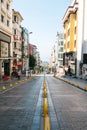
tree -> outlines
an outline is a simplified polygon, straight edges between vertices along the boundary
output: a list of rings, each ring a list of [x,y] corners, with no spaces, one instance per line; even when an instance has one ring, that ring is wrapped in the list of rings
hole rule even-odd
[[[36,60],[34,56],[30,54],[29,55],[29,65],[30,69],[34,69],[36,62]]]

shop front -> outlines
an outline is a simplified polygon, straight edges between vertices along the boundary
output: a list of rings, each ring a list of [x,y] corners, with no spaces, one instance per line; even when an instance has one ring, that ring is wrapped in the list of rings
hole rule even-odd
[[[10,61],[11,63],[10,59],[11,61],[10,56],[10,46],[11,40],[11,36],[9,36],[6,34],[2,32],[0,32],[0,78],[1,80],[3,76],[10,76]]]
[[[74,52],[70,52],[68,53],[64,53],[63,58],[63,64],[66,68],[67,66],[67,70],[70,66],[70,70],[72,75],[76,75],[76,53]]]

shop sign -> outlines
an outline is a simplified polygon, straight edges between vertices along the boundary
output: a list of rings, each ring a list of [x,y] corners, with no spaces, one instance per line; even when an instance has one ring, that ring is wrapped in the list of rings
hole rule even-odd
[[[8,57],[8,43],[1,41],[1,57]]]

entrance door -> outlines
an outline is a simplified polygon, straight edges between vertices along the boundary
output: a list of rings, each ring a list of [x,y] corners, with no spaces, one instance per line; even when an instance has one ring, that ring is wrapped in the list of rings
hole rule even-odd
[[[10,68],[9,61],[8,63],[4,63],[4,74],[5,76],[9,76],[10,74]]]

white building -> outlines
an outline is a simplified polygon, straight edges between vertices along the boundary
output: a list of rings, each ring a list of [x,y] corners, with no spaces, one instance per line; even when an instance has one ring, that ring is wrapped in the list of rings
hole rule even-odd
[[[84,75],[82,74],[86,73],[87,65],[87,0],[76,0],[79,2],[78,17],[78,45],[77,49],[78,47],[77,54],[77,76],[81,75],[79,74]],[[84,69],[83,71],[82,68],[82,65]],[[85,64],[85,68],[84,66]],[[80,71],[82,70],[82,72]]]
[[[0,79],[1,79],[3,75],[8,76],[10,75],[11,69],[10,70],[11,66],[10,68],[11,64],[11,53],[10,51],[11,45],[12,29],[12,4],[11,6],[12,2],[11,0],[1,0],[0,3],[0,49],[1,47],[0,52]]]
[[[64,41],[63,33],[59,33],[57,32],[56,40],[55,44],[52,49],[50,63],[50,68],[51,66],[53,73],[54,71],[58,72],[59,70],[63,65],[63,39]]]

